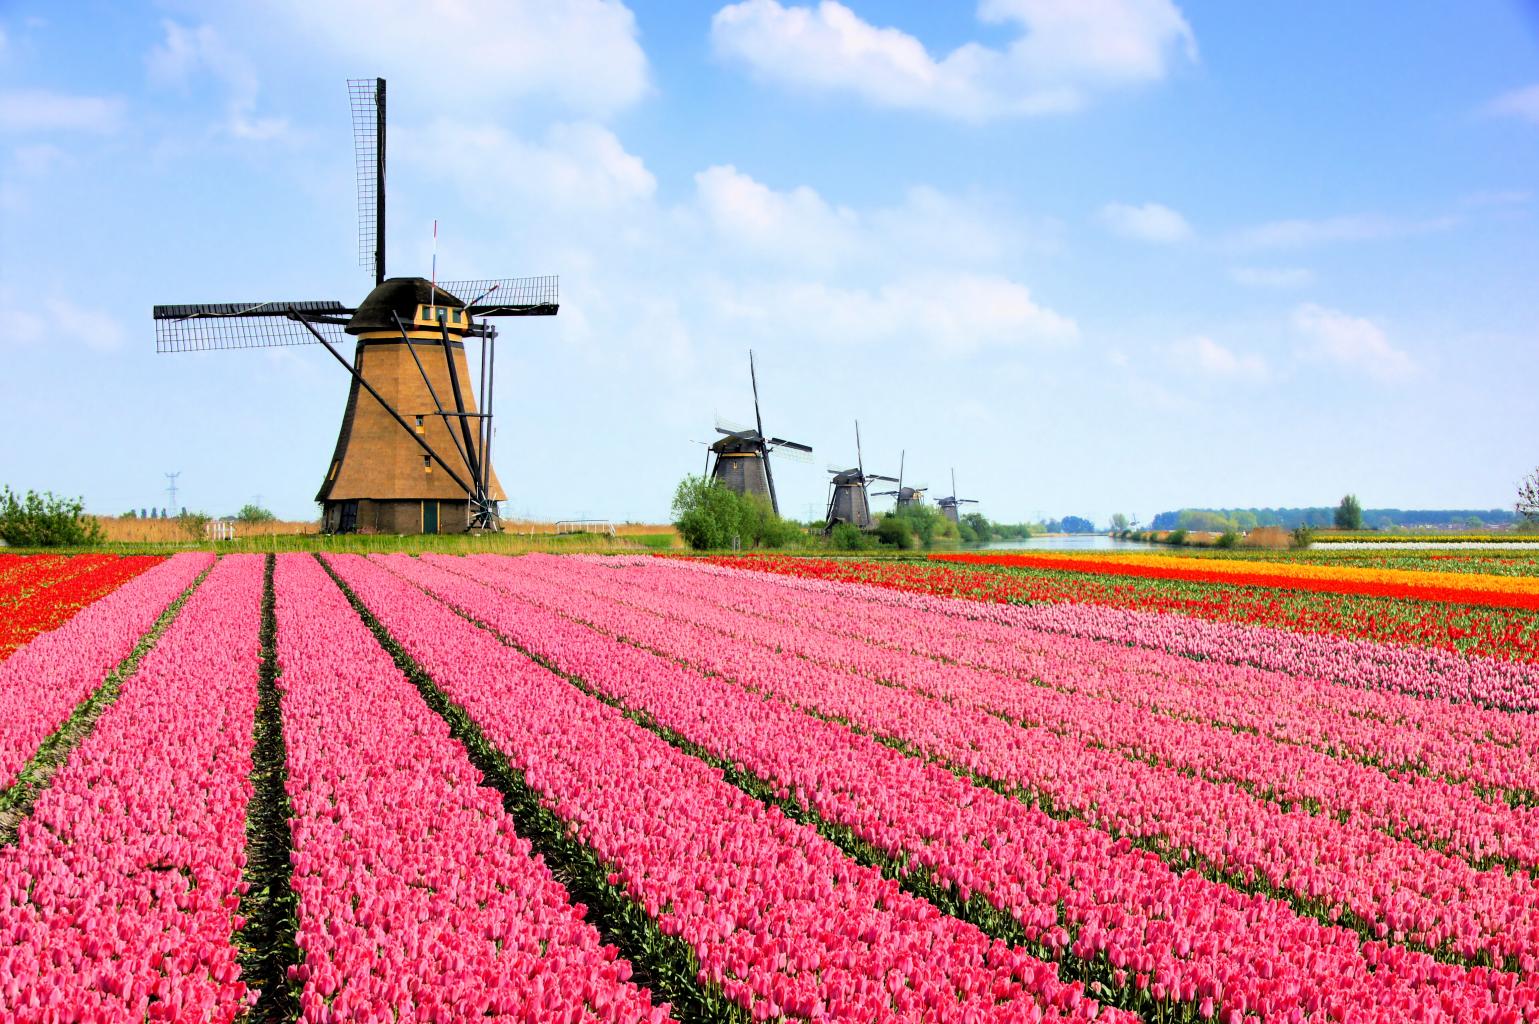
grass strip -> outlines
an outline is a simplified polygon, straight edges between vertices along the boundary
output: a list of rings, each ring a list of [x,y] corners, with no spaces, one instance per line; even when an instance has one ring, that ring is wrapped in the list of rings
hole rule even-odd
[[[650,988],[654,1003],[666,999],[675,1018],[685,1024],[752,1024],[749,1013],[722,994],[716,986],[699,982],[699,962],[685,940],[663,933],[656,922],[619,887],[608,881],[612,871],[591,849],[572,836],[566,824],[542,803],[540,794],[527,785],[522,772],[487,738],[470,715],[443,692],[323,558],[320,562],[399,669],[416,686],[426,703],[448,723],[452,736],[464,745],[471,762],[484,775],[484,783],[497,790],[521,837],[530,843],[572,898],[586,908],[586,919],[597,928],[604,942],[614,944],[633,965],[633,982]]]
[[[261,651],[251,779],[255,790],[247,810],[247,860],[243,879],[248,887],[240,902],[240,913],[246,922],[235,937],[243,978],[261,995],[246,1017],[248,1021],[264,1024],[294,1020],[299,1012],[299,984],[288,977],[288,968],[301,962],[297,942],[297,898],[291,887],[291,807],[285,786],[288,776],[278,676],[274,579],[275,557],[268,554],[265,561],[260,633]]]
[[[202,572],[161,614],[128,655],[105,676],[101,685],[77,705],[66,720],[40,744],[39,748],[18,773],[14,783],[0,795],[0,848],[16,842],[20,825],[59,769],[63,767],[73,749],[91,733],[97,720],[117,699],[125,681],[134,674],[142,660],[154,647],[186,602],[211,571],[211,567]]]

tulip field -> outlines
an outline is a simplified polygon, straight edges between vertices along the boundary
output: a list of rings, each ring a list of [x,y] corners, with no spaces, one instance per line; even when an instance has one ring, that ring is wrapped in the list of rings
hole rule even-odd
[[[0,682],[0,1021],[808,1021],[1539,1022],[1539,694],[1533,575],[1419,561],[1407,568],[1211,559],[899,561],[755,557],[182,554],[148,560],[0,555]]]

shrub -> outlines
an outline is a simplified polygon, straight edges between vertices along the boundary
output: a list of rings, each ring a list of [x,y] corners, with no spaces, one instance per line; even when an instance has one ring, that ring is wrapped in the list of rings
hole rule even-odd
[[[1181,546],[1185,544],[1187,537],[1187,530],[1179,528],[1169,532],[1166,537],[1166,543],[1175,546]]]
[[[211,516],[205,513],[199,512],[190,513],[184,510],[176,518],[177,522],[182,531],[193,540],[202,540],[205,536],[207,525],[211,520]]]
[[[872,546],[872,539],[852,524],[840,522],[834,527],[830,536],[832,547],[843,550],[862,550]]]
[[[714,480],[689,475],[678,485],[672,505],[675,526],[679,534],[690,547],[699,550],[729,548],[735,540],[743,547],[781,547],[795,544],[803,535],[803,529],[794,522],[777,517],[768,501],[760,497],[740,495]]]
[[[688,476],[678,484],[672,506],[674,524],[680,535],[690,547],[698,550],[730,548],[733,538],[742,536],[742,507],[734,493],[714,481],[702,477]]]
[[[0,491],[0,539],[12,546],[27,547],[79,546],[100,543],[102,539],[100,524],[95,518],[83,514],[83,500],[57,497],[50,491],[40,495],[30,490],[23,496],[4,486]]]
[[[907,518],[894,514],[882,516],[877,526],[876,537],[881,544],[893,546],[901,550],[909,550],[915,546],[915,537]]]
[[[1215,544],[1217,547],[1226,549],[1235,548],[1239,541],[1239,534],[1233,530],[1226,530],[1216,539]]]
[[[1309,547],[1313,539],[1313,531],[1307,524],[1301,524],[1292,531],[1292,547],[1299,549],[1304,549]]]

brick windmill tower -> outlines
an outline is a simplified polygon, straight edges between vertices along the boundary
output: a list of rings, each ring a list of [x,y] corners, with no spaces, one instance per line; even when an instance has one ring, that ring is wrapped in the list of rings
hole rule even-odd
[[[157,352],[178,352],[320,343],[348,370],[351,382],[336,443],[316,497],[326,532],[431,533],[500,529],[499,503],[506,497],[491,465],[496,330],[489,318],[555,315],[560,307],[557,277],[439,281],[425,277],[385,277],[386,88],[384,79],[349,80],[358,175],[361,264],[372,268],[376,286],[356,308],[334,301],[233,303],[154,306]],[[479,341],[479,399],[472,386],[466,344]],[[351,362],[337,348],[346,334],[356,339]]]

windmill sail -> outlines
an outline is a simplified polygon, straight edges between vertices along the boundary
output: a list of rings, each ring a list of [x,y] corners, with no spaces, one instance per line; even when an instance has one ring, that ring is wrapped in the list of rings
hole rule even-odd
[[[343,326],[353,310],[335,301],[305,301],[301,302],[280,302],[155,305],[153,312],[157,353],[170,353],[317,344],[319,340],[300,320],[308,321],[327,340],[337,344],[344,339]]]
[[[353,129],[357,183],[359,264],[374,271],[376,287],[385,279],[385,158],[386,154],[385,79],[348,79]]]

